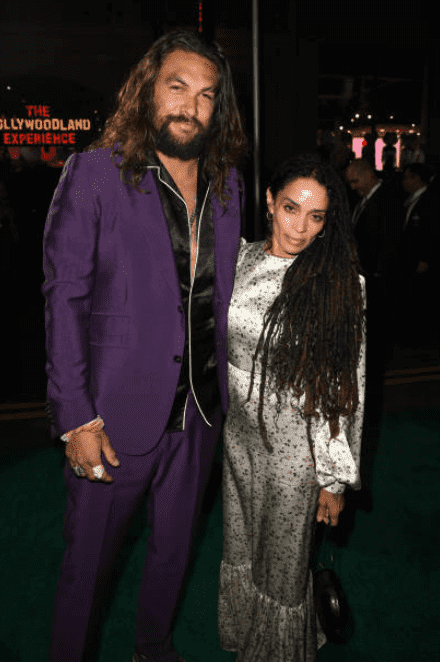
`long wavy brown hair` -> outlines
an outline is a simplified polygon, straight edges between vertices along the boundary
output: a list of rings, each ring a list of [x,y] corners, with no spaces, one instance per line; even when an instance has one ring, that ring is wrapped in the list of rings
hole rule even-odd
[[[312,417],[318,418],[320,412],[329,423],[332,438],[339,434],[339,416],[347,416],[351,423],[358,405],[357,369],[365,323],[360,277],[361,268],[351,227],[348,202],[345,187],[335,170],[316,153],[297,155],[282,164],[272,177],[269,188],[274,200],[286,185],[301,177],[312,178],[325,187],[329,200],[324,232],[294,259],[285,274],[280,293],[265,314],[263,329],[254,355],[248,401],[252,394],[257,356],[261,352],[262,369],[258,413],[260,431],[267,449],[272,452],[263,416],[264,396],[268,376],[276,395],[279,409],[282,391],[290,393],[291,405],[295,405],[292,396],[300,398],[305,392],[305,405],[302,414],[307,423],[307,434],[312,457],[315,462],[311,434]],[[266,247],[269,251],[272,246],[272,223],[270,219],[267,228]]]
[[[155,84],[162,64],[166,56],[176,50],[196,53],[210,60],[217,66],[219,74],[219,86],[216,96],[209,143],[203,155],[203,174],[212,181],[214,194],[225,205],[225,182],[231,167],[240,167],[247,152],[247,140],[237,105],[230,68],[222,48],[214,42],[208,43],[195,33],[183,30],[174,30],[158,39],[139,62],[133,67],[118,94],[116,109],[107,121],[102,136],[88,147],[86,151],[102,148],[112,148],[112,160],[121,171],[122,178],[130,171],[132,185],[139,189],[139,184],[145,173],[148,153],[154,150],[154,137],[156,133],[153,123],[153,99]],[[124,158],[115,160],[115,155],[120,155]]]

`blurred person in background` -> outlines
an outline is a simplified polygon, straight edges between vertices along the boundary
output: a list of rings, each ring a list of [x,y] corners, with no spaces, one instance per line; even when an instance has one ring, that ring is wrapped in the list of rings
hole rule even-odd
[[[2,378],[0,382],[0,401],[7,401],[19,386],[19,376],[17,372],[18,348],[17,344],[19,324],[18,325],[19,301],[17,284],[19,270],[21,263],[19,251],[19,234],[15,219],[15,212],[10,202],[5,182],[0,180],[0,281],[1,303],[4,322],[2,330],[2,341],[1,345],[2,357]]]
[[[366,404],[372,420],[380,420],[382,403],[383,373],[387,362],[392,358],[396,331],[395,296],[398,288],[400,255],[399,251],[403,225],[403,214],[401,200],[393,185],[380,179],[370,163],[364,159],[356,159],[346,168],[345,177],[348,185],[360,198],[352,213],[352,224],[361,264],[366,280],[368,308],[367,334],[368,338],[367,359],[367,371],[370,377],[367,387]]]
[[[435,302],[438,297],[439,277],[440,226],[440,200],[437,193],[430,184],[432,174],[429,168],[421,163],[412,163],[405,168],[401,184],[408,196],[403,205],[405,215],[400,254],[401,279],[399,303],[400,319],[399,328],[401,333],[399,338],[403,347],[419,350],[438,325],[438,317]]]

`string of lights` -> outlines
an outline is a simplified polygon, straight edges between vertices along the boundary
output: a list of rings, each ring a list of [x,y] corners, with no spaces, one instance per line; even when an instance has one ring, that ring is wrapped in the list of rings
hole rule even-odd
[[[199,0],[198,5],[198,31],[201,35],[203,32],[203,1]]]

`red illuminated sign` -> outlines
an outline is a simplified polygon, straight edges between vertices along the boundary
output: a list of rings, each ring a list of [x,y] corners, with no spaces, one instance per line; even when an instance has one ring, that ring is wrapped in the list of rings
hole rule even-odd
[[[81,131],[91,131],[91,122],[88,118],[78,119],[69,119],[51,118],[50,107],[46,105],[25,105],[27,116],[23,118],[0,118],[0,130],[2,134],[2,141],[4,145],[10,146],[11,149],[18,146],[25,146],[34,145],[41,146],[41,156],[44,160],[48,160],[48,154],[54,154],[54,149],[50,148],[48,152],[44,149],[45,145],[53,146],[62,145],[74,145],[76,141],[76,132]]]

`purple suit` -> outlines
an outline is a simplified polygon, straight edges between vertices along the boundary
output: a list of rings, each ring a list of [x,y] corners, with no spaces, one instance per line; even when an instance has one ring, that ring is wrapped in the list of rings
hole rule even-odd
[[[179,308],[181,297],[176,267],[167,224],[152,174],[148,172],[139,186],[150,194],[140,193],[120,180],[118,169],[110,161],[110,149],[72,156],[67,162],[50,208],[45,231],[44,250],[44,266],[46,279],[43,289],[47,304],[48,394],[57,428],[52,434],[62,434],[101,415],[105,422],[105,429],[116,449],[135,456],[148,452],[163,433],[170,413],[181,367],[173,358],[183,353],[185,326]],[[235,170],[228,177],[233,194],[225,212],[213,195],[212,202],[215,232],[215,282],[214,305],[217,361],[223,413],[227,412],[227,311],[233,288],[235,265],[240,233],[240,209]]]
[[[184,354],[185,324],[181,309],[181,294],[170,235],[153,175],[149,171],[140,183],[143,194],[122,181],[107,149],[72,156],[67,162],[49,210],[44,239],[44,256],[46,311],[48,395],[54,420],[53,435],[64,433],[100,415],[122,467],[115,469],[102,462],[115,481],[109,486],[76,478],[66,462],[65,477],[69,492],[64,532],[68,545],[63,562],[55,605],[51,655],[52,662],[81,662],[89,617],[99,608],[94,587],[108,579],[129,518],[147,489],[154,494],[149,507],[152,535],[139,597],[136,643],[140,650],[150,651],[149,645],[167,646],[173,613],[191,549],[191,534],[209,474],[221,423],[221,412],[227,412],[227,311],[232,292],[240,232],[240,203],[236,172],[232,170],[227,181],[230,191],[225,211],[213,194],[211,198],[215,240],[215,285],[214,292],[215,342],[221,400],[212,429],[203,422],[190,395],[185,432],[165,433],[182,366],[173,359]],[[152,587],[165,564],[172,568],[155,592]],[[165,599],[167,606],[161,605],[159,619],[157,604]],[[166,515],[167,527],[160,523]]]

